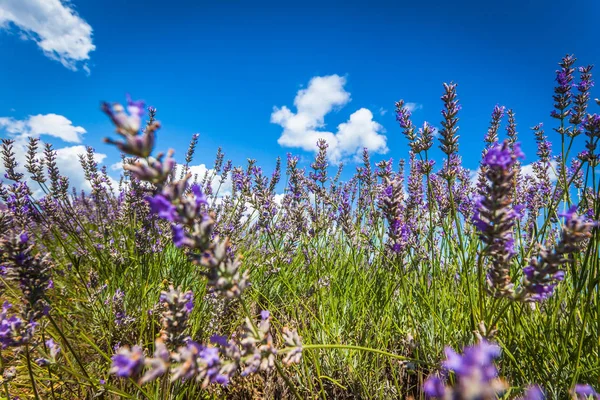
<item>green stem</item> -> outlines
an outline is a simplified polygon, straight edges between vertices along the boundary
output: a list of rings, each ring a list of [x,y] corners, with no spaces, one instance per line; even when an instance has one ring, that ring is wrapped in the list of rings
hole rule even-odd
[[[34,393],[35,399],[38,400],[40,399],[39,396],[32,369],[31,360],[29,349],[29,345],[25,345],[25,351],[26,355],[27,367],[30,379],[32,384],[32,388]]]
[[[302,400],[302,398],[298,392],[295,386],[291,381],[289,378],[282,369],[278,360],[275,360],[275,366],[279,374],[284,380],[289,389],[291,390],[297,400]]]
[[[4,359],[0,351],[0,374],[4,375],[5,368]],[[8,387],[8,383],[4,378],[3,381],[3,385],[7,398],[7,400],[11,398],[10,395]]]
[[[71,353],[74,357],[77,363],[81,369],[85,377],[91,382],[92,386],[96,389],[96,387],[94,383],[85,369],[79,358],[72,347],[64,334],[60,328],[53,319],[50,314],[46,315],[53,326],[57,331],[61,337],[61,338]]]
[[[378,354],[386,356],[392,358],[404,361],[409,361],[422,364],[425,364],[425,362],[396,354],[377,349],[360,346],[339,344],[315,344],[313,345],[302,345],[302,350],[319,349],[338,349],[355,350],[369,352]]]

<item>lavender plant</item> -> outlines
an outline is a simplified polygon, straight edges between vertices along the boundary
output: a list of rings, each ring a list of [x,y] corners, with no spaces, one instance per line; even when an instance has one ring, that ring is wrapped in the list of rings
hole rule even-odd
[[[402,100],[396,104],[396,117],[410,149],[406,160],[378,159],[365,148],[355,172],[339,164],[334,171],[327,141],[318,141],[313,161],[290,155],[268,172],[251,158],[242,166],[228,160],[219,147],[212,168],[196,176],[193,164],[196,152],[206,147],[199,135],[193,135],[183,160],[178,165],[173,151],[154,154],[160,126],[156,109],[128,98],[126,106],[102,104],[121,140],[106,139],[121,152],[124,170],[117,186],[89,147],[79,158],[87,189],[73,187],[59,167],[54,147],[32,136],[27,143],[2,139],[3,182],[0,186],[0,345],[0,381],[2,396],[40,399],[121,398],[424,398],[599,398],[594,388],[599,378],[598,222],[600,209],[597,149],[600,119],[590,103],[594,88],[591,66],[578,67],[573,55],[562,58],[557,73],[552,120],[534,126],[531,133],[517,132],[517,110],[496,106],[482,138],[482,156],[478,174],[468,169],[459,152],[459,104],[456,83],[443,84],[441,130],[428,123],[414,125],[412,108]],[[537,152],[524,168],[521,148],[535,141]],[[441,154],[433,145],[437,135]]]

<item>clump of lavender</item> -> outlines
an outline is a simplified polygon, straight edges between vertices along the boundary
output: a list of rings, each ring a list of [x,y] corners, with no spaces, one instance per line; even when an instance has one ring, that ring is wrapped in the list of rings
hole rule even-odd
[[[246,319],[245,334],[240,343],[242,348],[241,357],[241,361],[244,366],[241,376],[246,376],[261,371],[266,371],[274,367],[275,358],[277,351],[273,343],[273,338],[269,332],[270,326],[270,315],[269,311],[261,311],[261,322],[257,326],[248,318]]]
[[[59,354],[62,348],[51,338],[44,342],[44,347],[47,353],[47,357],[42,357],[37,359],[36,362],[38,365],[43,366],[56,363]]]
[[[165,160],[161,153],[155,158],[150,156],[153,149],[155,132],[161,125],[151,118],[141,136],[139,133],[143,111],[143,102],[128,100],[129,116],[120,104],[110,106],[104,102],[103,109],[115,124],[117,133],[125,138],[125,142],[117,142],[107,139],[108,143],[114,144],[125,153],[144,159],[125,166],[137,179],[150,182],[156,186],[156,194],[146,197],[152,212],[171,224],[173,243],[177,246],[189,249],[188,255],[194,263],[207,268],[206,274],[213,289],[229,297],[238,297],[245,288],[249,285],[247,271],[241,273],[240,268],[241,264],[236,258],[232,258],[228,251],[230,245],[228,240],[213,237],[214,219],[204,211],[209,202],[198,184],[189,187],[188,181],[191,177],[189,173],[177,182],[173,178],[175,163],[172,157],[173,152],[169,151]],[[253,163],[248,166],[250,171]]]
[[[120,330],[124,330],[136,320],[127,314],[125,307],[125,292],[118,288],[115,293],[110,300],[105,302],[105,304],[111,304],[112,312],[114,316],[114,323]]]
[[[486,170],[485,175],[486,181],[480,189],[480,197],[477,201],[473,223],[479,231],[481,240],[486,245],[483,254],[490,259],[487,278],[488,288],[493,295],[501,297],[506,297],[513,294],[513,285],[509,274],[510,262],[515,253],[514,247],[513,228],[515,220],[522,209],[512,206],[513,198],[513,182],[516,172],[514,166],[518,158],[523,158],[518,142],[511,151],[507,140],[501,145],[497,145],[489,149],[484,156],[482,163]]]
[[[314,162],[310,165],[314,172],[310,172],[309,176],[315,183],[319,183],[322,185],[326,182],[327,178],[327,169],[328,165],[327,158],[327,149],[329,146],[325,139],[319,139],[317,143],[318,152]]]
[[[533,258],[528,266],[523,269],[524,276],[523,283],[518,295],[518,298],[524,301],[539,302],[544,300],[551,296],[557,284],[564,279],[565,272],[559,268],[569,261],[568,255],[580,249],[582,243],[591,237],[591,230],[598,224],[595,222],[589,222],[576,213],[577,206],[573,206],[565,213],[559,215],[565,217],[565,221],[560,240],[553,250],[548,250],[542,247],[538,256]]]
[[[387,246],[393,254],[400,254],[405,250],[409,240],[409,229],[404,220],[404,214],[405,210],[403,205],[404,195],[403,181],[400,175],[396,175],[393,179],[387,178],[384,187],[379,196],[379,205],[388,224],[387,233],[388,239]]]
[[[115,355],[112,356],[112,365],[109,373],[114,374],[118,377],[123,378],[136,377],[140,375],[144,366],[144,354],[142,348],[139,346],[134,346],[131,348],[128,346],[123,346],[118,349]]]
[[[34,246],[31,242],[29,236],[25,231],[17,235],[12,233],[0,241],[0,258],[7,267],[7,278],[17,283],[22,293],[20,309],[21,318],[29,327],[24,331],[32,334],[37,322],[48,310],[48,306],[45,300],[45,294],[48,289],[53,287],[53,282],[50,275],[51,263],[48,255],[33,254]],[[26,336],[23,341],[29,340]]]
[[[302,357],[302,339],[298,334],[296,330],[293,330],[285,326],[282,330],[284,342],[289,349],[284,358],[283,363],[287,366],[294,364],[300,364]]]
[[[162,338],[156,339],[153,357],[146,357],[141,347],[137,346],[132,347],[124,346],[118,349],[113,357],[110,373],[122,378],[132,378],[143,384],[159,378],[170,371],[172,382],[179,380],[188,381],[193,379],[204,388],[212,383],[227,385],[233,376],[239,373],[244,376],[272,369],[278,352],[273,343],[273,339],[270,333],[270,315],[268,311],[262,311],[260,323],[256,325],[247,318],[244,332],[239,342],[232,340],[228,341],[223,337],[214,335],[210,340],[218,346],[206,346],[189,339],[175,350],[169,351]],[[287,347],[280,351],[285,354],[283,361],[285,365],[301,362],[302,345],[301,340],[296,331],[284,327],[283,332],[284,343]],[[184,303],[179,301],[180,306]]]
[[[498,345],[482,340],[478,344],[464,348],[462,355],[455,352],[451,347],[445,347],[446,359],[442,364],[445,370],[454,372],[458,382],[454,387],[448,386],[440,377],[432,376],[425,381],[423,389],[427,397],[436,399],[477,400],[491,400],[496,399],[509,387],[498,375],[498,371],[493,361],[500,356],[501,351]]]
[[[186,337],[185,330],[186,332],[188,318],[193,308],[193,293],[190,291],[183,293],[180,290],[170,286],[168,291],[161,291],[160,299],[163,309],[161,319],[162,328],[160,332],[162,340],[170,348],[175,348],[184,345]]]
[[[28,324],[17,315],[9,315],[9,310],[13,307],[9,302],[4,302],[2,306],[2,310],[0,313],[0,344],[3,348],[20,346],[28,342],[33,335],[35,326],[35,324]]]

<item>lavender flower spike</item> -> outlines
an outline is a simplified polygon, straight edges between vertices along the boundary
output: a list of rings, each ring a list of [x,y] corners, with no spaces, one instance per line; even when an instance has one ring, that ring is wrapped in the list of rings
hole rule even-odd
[[[457,384],[453,387],[445,386],[439,377],[433,376],[427,379],[423,388],[428,398],[461,399],[494,399],[506,389],[507,385],[499,378],[497,369],[493,362],[500,354],[500,349],[498,345],[482,340],[478,344],[464,348],[462,356],[449,347],[445,350],[447,358],[442,364],[445,370],[453,371],[457,378]]]
[[[564,279],[564,271],[559,268],[569,260],[566,256],[578,250],[583,242],[587,240],[591,235],[592,228],[596,226],[598,222],[591,222],[585,221],[583,217],[577,215],[576,210],[578,206],[573,206],[567,212],[559,215],[565,217],[565,221],[562,232],[561,240],[552,251],[542,248],[538,257],[531,260],[529,265],[523,269],[524,276],[523,285],[519,293],[518,298],[524,301],[540,302],[551,296],[557,284]]]
[[[476,209],[473,219],[473,223],[480,232],[480,237],[486,246],[483,252],[491,261],[488,267],[488,289],[495,297],[510,297],[513,293],[513,287],[509,273],[510,263],[514,253],[513,227],[516,219],[520,216],[520,208],[512,207],[513,197],[513,186],[516,173],[515,166],[518,158],[523,158],[519,143],[515,143],[511,150],[508,140],[501,145],[497,145],[488,149],[483,158],[481,166],[486,181],[481,181],[480,196],[476,203]]]
[[[141,373],[144,365],[144,358],[143,351],[140,346],[135,346],[130,349],[127,345],[118,349],[117,353],[112,358],[112,366],[109,372],[121,378],[136,377]]]

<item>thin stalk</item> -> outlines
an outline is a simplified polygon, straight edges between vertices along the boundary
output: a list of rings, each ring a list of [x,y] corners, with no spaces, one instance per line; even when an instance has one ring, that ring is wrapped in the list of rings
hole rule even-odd
[[[31,359],[28,345],[25,345],[25,350],[27,365],[27,367],[30,379],[32,385],[32,389],[34,393],[35,399],[38,400],[40,399],[39,396],[35,380],[32,369]]]

